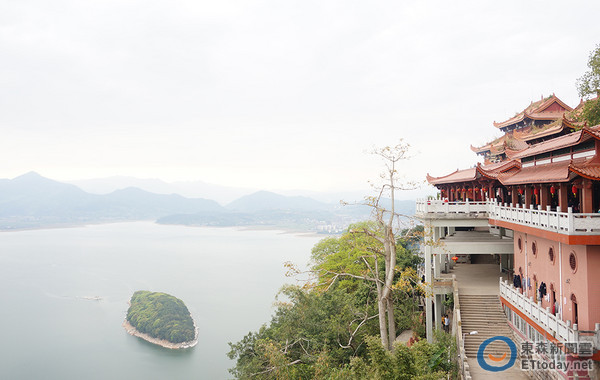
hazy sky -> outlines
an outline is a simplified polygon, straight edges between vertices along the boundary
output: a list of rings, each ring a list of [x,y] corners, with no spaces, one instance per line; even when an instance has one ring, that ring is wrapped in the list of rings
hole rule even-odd
[[[472,165],[477,159],[468,146],[479,145],[499,135],[491,122],[506,120],[534,100],[554,93],[573,107],[579,102],[574,81],[585,72],[588,55],[600,41],[600,1],[284,1],[160,1],[96,0],[50,1],[0,0],[0,178],[11,178],[31,170],[52,178],[66,180],[123,175],[167,180],[200,180],[218,184],[268,189],[300,189],[323,190],[361,189],[379,173],[379,161],[363,152],[374,146],[395,144],[400,137],[411,143],[415,157],[404,169],[410,178],[424,179],[427,172],[437,176]]]

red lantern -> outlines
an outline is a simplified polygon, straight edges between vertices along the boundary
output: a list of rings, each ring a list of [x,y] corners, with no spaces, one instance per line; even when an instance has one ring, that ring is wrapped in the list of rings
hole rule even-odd
[[[463,187],[462,192],[466,192],[466,189],[464,188]]]
[[[476,186],[475,191],[478,192],[479,190],[478,186],[477,188]]]
[[[458,257],[457,256],[453,256],[451,259],[456,263],[456,262],[458,259]]]
[[[550,189],[550,191],[551,195],[555,195],[556,190],[553,184]]]
[[[523,191],[520,187],[518,190],[519,195],[522,195],[523,193]]]
[[[572,187],[572,191],[575,196],[577,192],[577,188],[574,184]]]
[[[539,194],[539,190],[536,186],[536,188],[534,188],[534,195],[538,196]]]

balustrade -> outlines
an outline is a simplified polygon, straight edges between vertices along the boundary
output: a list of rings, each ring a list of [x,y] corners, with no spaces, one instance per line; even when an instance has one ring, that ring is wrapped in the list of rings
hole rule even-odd
[[[600,324],[596,324],[596,331],[579,331],[576,324],[572,326],[570,321],[565,322],[550,312],[548,308],[543,308],[540,302],[534,302],[532,298],[520,293],[518,289],[500,277],[500,296],[510,303],[547,332],[561,342],[590,342],[596,350],[600,348]]]
[[[467,217],[480,218],[484,216],[490,219],[508,222],[542,229],[564,234],[575,235],[593,235],[600,234],[600,213],[573,213],[570,207],[566,212],[561,212],[559,207],[556,211],[551,211],[549,207],[545,210],[531,206],[531,208],[515,207],[511,204],[499,204],[493,200],[473,202],[468,201],[462,202],[448,202],[440,200],[416,200],[416,215],[422,217],[451,218],[461,214]]]

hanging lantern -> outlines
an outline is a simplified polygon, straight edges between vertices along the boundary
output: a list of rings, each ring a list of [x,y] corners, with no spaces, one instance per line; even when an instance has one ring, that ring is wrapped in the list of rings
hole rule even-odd
[[[534,195],[537,196],[539,195],[539,190],[536,186],[536,188],[534,188]]]
[[[553,184],[550,189],[550,191],[551,195],[555,195],[556,191],[555,187],[554,186]]]
[[[577,188],[574,184],[572,187],[572,191],[575,196],[577,192]]]
[[[478,192],[479,190],[478,186],[477,188],[476,186],[475,191]]]
[[[523,193],[523,189],[519,188],[518,191],[519,195],[522,195]]]
[[[464,188],[463,187],[462,192],[466,192],[466,189]]]
[[[457,256],[453,256],[451,259],[456,263],[456,262],[458,259],[458,257]]]

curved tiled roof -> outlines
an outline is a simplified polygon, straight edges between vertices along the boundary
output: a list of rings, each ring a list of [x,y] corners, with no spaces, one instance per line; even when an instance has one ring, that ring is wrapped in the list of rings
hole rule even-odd
[[[570,180],[574,175],[572,175],[569,169],[571,162],[569,161],[563,161],[548,164],[524,167],[517,171],[513,172],[502,173],[498,176],[498,180],[504,185],[515,185],[535,183],[566,182]],[[579,159],[583,161],[586,159]]]
[[[514,160],[506,160],[501,162],[487,165],[478,164],[476,168],[477,172],[483,176],[492,179],[497,179],[500,174],[514,168],[521,169],[521,162]]]
[[[569,165],[569,170],[574,173],[582,177],[589,179],[596,180],[600,180],[600,163],[596,160],[589,160],[583,163],[579,164],[574,162]]]
[[[448,175],[440,177],[433,177],[427,174],[427,181],[433,185],[450,183],[465,182],[473,181],[481,177],[485,177],[491,179],[496,179],[500,173],[515,168],[520,168],[521,166],[520,162],[511,160],[496,163],[481,165],[479,162],[476,167],[462,170],[458,170]]]
[[[590,128],[584,128],[582,130],[565,135],[557,137],[556,138],[532,145],[528,148],[511,155],[510,157],[514,159],[518,159],[535,155],[575,145],[587,138],[591,138],[600,139],[600,131]]]
[[[532,103],[522,111],[513,117],[503,122],[498,123],[494,122],[494,126],[498,128],[508,127],[509,126],[520,122],[527,118],[535,120],[553,120],[558,119],[563,116],[564,111],[557,111],[543,112],[555,103],[567,111],[571,111],[574,110],[559,99],[554,94],[549,97]]]
[[[536,139],[553,135],[559,133],[563,131],[567,125],[560,122],[554,125],[551,125],[537,132],[533,133],[532,134],[533,128],[530,127],[520,131],[513,131],[513,137],[515,137],[515,140],[524,142],[529,141]]]
[[[452,183],[459,182],[472,181],[476,179],[476,168],[470,168],[468,169],[458,170],[448,175],[440,177],[433,177],[428,174],[426,178],[429,183],[434,185],[439,184]]]

